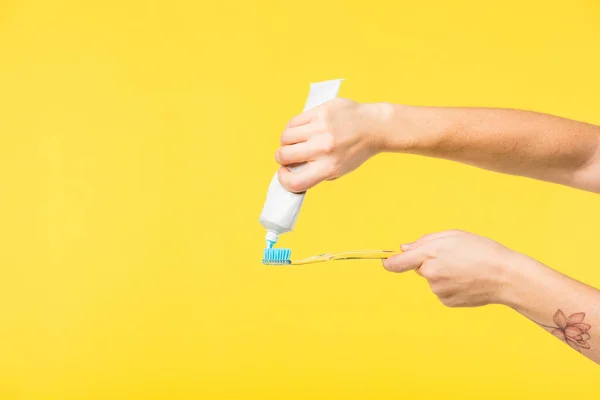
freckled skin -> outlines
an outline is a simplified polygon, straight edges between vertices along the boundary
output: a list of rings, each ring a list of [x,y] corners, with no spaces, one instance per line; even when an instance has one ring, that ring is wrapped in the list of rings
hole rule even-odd
[[[312,167],[303,174],[292,176],[285,168],[281,173],[282,183],[295,191],[304,191],[323,181],[339,177],[354,170],[368,159],[382,152],[409,153],[448,159],[503,173],[519,175],[552,182],[600,193],[600,127],[586,123],[534,112],[504,109],[415,107],[382,103],[364,104],[345,99],[336,99],[292,119],[282,136],[282,146],[277,151],[276,159],[283,166],[293,163],[309,162]]]

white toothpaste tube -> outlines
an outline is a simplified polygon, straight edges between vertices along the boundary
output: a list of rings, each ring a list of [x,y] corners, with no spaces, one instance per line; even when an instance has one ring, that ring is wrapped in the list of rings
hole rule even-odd
[[[290,192],[283,188],[278,178],[278,174],[275,173],[268,188],[267,197],[260,218],[260,223],[267,230],[266,237],[267,247],[270,248],[277,242],[280,234],[292,231],[294,227],[300,211],[306,192],[302,193],[296,193]],[[311,109],[320,105],[337,97],[342,79],[335,79],[311,84],[309,94],[305,104],[304,111]],[[294,168],[289,168],[292,172],[297,171],[305,165],[301,165]]]

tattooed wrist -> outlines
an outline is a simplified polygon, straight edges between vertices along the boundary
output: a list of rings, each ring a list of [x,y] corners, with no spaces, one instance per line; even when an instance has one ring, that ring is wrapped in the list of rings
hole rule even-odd
[[[535,321],[537,324],[551,331],[552,334],[576,350],[581,352],[581,349],[590,349],[590,345],[589,342],[591,338],[590,333],[591,325],[584,322],[585,316],[585,312],[580,312],[572,314],[567,318],[562,310],[558,309],[552,318],[555,326],[549,325],[545,325]]]

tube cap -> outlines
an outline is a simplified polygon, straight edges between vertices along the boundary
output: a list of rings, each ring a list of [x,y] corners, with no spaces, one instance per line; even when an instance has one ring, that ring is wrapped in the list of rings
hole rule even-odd
[[[268,230],[265,238],[267,242],[271,242],[273,244],[277,242],[279,234],[277,232],[270,230]]]

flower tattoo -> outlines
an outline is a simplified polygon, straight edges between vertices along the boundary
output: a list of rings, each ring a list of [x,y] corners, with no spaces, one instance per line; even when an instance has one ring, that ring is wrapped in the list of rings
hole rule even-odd
[[[573,314],[567,318],[559,308],[552,318],[557,327],[549,326],[544,326],[552,330],[551,333],[555,336],[564,341],[570,346],[581,353],[581,349],[590,349],[590,345],[588,342],[590,338],[589,330],[591,329],[591,325],[584,323],[585,313],[582,312]]]

